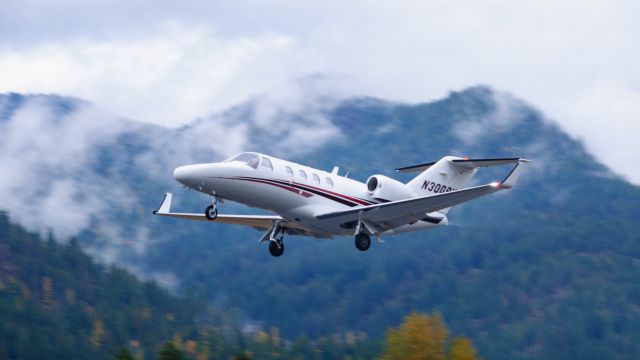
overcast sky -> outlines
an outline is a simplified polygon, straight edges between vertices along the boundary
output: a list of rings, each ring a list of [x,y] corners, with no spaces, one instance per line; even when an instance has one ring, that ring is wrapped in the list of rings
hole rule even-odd
[[[584,140],[589,150],[615,170],[640,185],[640,144],[640,40],[640,3],[636,1],[456,1],[329,1],[315,2],[289,1],[184,1],[4,0],[0,12],[0,92],[39,92],[72,95],[93,101],[109,110],[132,118],[176,127],[201,115],[224,109],[257,94],[265,93],[311,75],[322,74],[333,87],[330,92],[344,96],[365,95],[408,102],[423,102],[446,96],[447,92],[482,83],[509,92],[542,110],[547,116],[561,124],[572,135]]]

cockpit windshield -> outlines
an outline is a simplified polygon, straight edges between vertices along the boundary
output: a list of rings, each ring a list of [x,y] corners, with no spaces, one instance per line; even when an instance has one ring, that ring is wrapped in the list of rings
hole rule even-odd
[[[245,164],[255,169],[258,167],[259,161],[260,159],[258,154],[254,153],[241,153],[237,155],[236,155],[231,158],[224,161],[225,163],[236,162],[240,162]]]

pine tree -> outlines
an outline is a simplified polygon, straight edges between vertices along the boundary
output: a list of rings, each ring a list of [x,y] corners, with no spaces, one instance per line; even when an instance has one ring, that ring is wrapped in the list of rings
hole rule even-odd
[[[239,354],[233,359],[236,360],[251,360],[250,356],[245,352],[243,352]]]
[[[42,293],[42,297],[41,299],[43,308],[48,309],[52,309],[54,301],[53,288],[53,281],[51,277],[46,276],[42,278],[42,284],[41,288]]]
[[[174,342],[167,342],[160,351],[158,355],[158,360],[183,360],[184,358],[182,352],[172,343]]]
[[[123,347],[121,347],[118,352],[113,358],[113,360],[134,360],[133,356],[132,356],[127,348]]]

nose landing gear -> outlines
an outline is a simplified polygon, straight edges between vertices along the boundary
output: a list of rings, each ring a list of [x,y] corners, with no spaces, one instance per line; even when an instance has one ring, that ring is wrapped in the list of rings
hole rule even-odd
[[[207,219],[212,221],[216,219],[218,215],[217,202],[218,204],[218,197],[214,196],[212,200],[212,204],[208,206],[205,210],[205,215]]]
[[[208,220],[214,220],[217,218],[218,214],[217,206],[212,204],[207,207],[205,211],[205,215]]]

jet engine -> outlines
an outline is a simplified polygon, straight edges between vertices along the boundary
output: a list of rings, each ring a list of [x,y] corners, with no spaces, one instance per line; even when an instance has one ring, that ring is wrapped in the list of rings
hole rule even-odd
[[[369,177],[366,183],[368,192],[377,200],[386,201],[393,201],[412,197],[413,195],[406,186],[406,185],[398,181],[383,175],[374,175]]]

